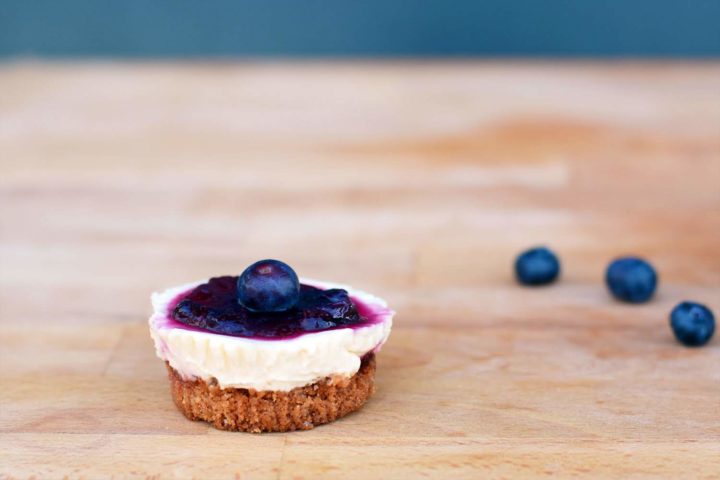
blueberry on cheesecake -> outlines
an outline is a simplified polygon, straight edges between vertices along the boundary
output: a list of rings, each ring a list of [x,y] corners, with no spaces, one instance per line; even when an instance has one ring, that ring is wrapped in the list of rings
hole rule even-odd
[[[149,323],[157,354],[166,364],[171,384],[171,393],[177,407],[189,419],[207,421],[218,429],[257,432],[304,430],[332,421],[360,408],[374,391],[375,356],[389,336],[394,313],[382,299],[350,287],[298,278],[291,266],[276,260],[262,260],[251,265],[239,276],[224,276],[169,289],[152,295],[154,311]]]

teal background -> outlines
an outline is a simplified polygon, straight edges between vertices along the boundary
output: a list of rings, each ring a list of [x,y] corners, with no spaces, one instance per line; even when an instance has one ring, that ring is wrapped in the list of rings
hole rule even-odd
[[[77,0],[0,0],[0,57],[106,57],[345,56],[584,56],[704,57],[720,55],[720,0],[444,0],[337,0],[257,0],[235,1],[137,0],[99,1]]]

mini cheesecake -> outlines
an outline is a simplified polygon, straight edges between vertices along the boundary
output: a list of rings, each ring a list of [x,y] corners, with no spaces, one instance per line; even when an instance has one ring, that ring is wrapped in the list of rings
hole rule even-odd
[[[389,336],[394,313],[382,299],[347,286],[303,279],[297,280],[297,296],[292,307],[281,311],[265,311],[247,308],[239,299],[239,277],[225,276],[172,288],[152,295],[153,313],[148,322],[158,357],[166,363],[174,402],[180,411],[190,420],[203,420],[220,429],[253,432],[279,432],[308,429],[337,419],[360,408],[374,392],[375,356]]]

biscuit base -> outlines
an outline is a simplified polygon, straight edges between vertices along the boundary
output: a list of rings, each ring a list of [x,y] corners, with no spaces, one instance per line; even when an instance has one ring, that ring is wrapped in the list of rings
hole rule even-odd
[[[316,426],[336,420],[362,407],[374,391],[375,362],[374,353],[363,358],[360,370],[350,378],[342,379],[329,377],[314,383],[288,391],[260,391],[238,388],[221,388],[214,381],[208,382],[201,379],[184,380],[166,361],[173,399],[177,407],[188,419],[204,421],[221,430],[242,431],[255,433],[268,432],[282,432],[311,429]]]

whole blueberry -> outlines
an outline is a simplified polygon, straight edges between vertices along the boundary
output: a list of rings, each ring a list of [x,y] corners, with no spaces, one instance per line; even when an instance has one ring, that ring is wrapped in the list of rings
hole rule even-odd
[[[686,301],[677,305],[672,311],[670,315],[670,324],[674,334],[678,341],[687,346],[695,347],[704,345],[710,340],[714,333],[715,327],[715,320],[712,311],[702,304]]]
[[[642,259],[634,257],[623,257],[615,260],[608,266],[605,279],[608,287],[613,296],[617,299],[625,302],[636,303],[642,303],[648,301],[654,293],[657,283],[657,274],[653,267],[646,261]]]
[[[552,251],[545,247],[536,247],[523,252],[516,258],[515,265],[515,272],[517,280],[522,284],[527,285],[542,285],[551,283],[558,277],[560,270],[560,263],[557,257]]]
[[[237,283],[237,289],[238,301],[249,310],[261,312],[274,312],[290,310],[298,303],[300,292],[300,286],[298,277],[293,269],[288,265],[278,260],[266,259],[257,262],[249,266],[239,277]]]

